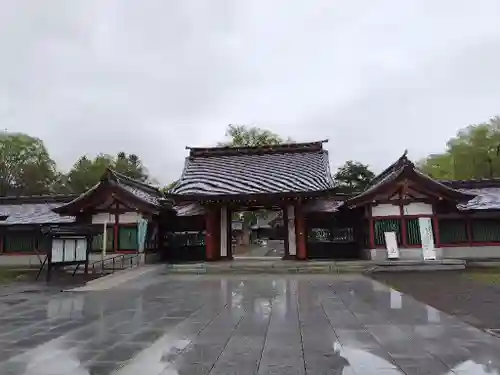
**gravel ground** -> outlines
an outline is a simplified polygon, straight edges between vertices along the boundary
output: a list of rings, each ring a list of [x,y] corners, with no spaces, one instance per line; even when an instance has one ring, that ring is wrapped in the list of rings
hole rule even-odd
[[[372,274],[373,278],[390,286],[399,291],[412,296],[416,299],[458,318],[481,329],[492,329],[500,328],[500,285],[476,280],[469,271],[456,272],[452,271],[442,272],[385,273]]]

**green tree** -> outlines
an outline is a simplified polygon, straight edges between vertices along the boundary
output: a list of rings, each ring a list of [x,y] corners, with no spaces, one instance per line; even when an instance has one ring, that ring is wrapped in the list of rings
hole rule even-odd
[[[165,186],[162,190],[164,193],[168,193],[170,191],[178,184],[179,180],[175,180]]]
[[[220,142],[218,146],[228,146],[232,147],[243,146],[250,146],[248,147],[259,146],[274,145],[282,143],[294,143],[290,138],[285,139],[280,136],[279,135],[268,130],[253,126],[241,125],[236,125],[230,124],[227,129],[225,134],[228,139],[224,142]]]
[[[83,193],[99,182],[106,169],[110,168],[131,178],[144,182],[150,182],[148,174],[140,159],[137,155],[121,152],[115,157],[105,154],[99,154],[93,160],[84,155],[77,161],[67,175],[66,184],[68,190],[75,193]]]
[[[37,195],[51,193],[53,189],[56,178],[56,167],[55,162],[51,159],[47,150],[42,140],[22,133],[16,133],[0,132],[0,196],[13,195]]]
[[[485,123],[469,126],[459,131],[457,135],[448,141],[446,149],[444,153],[431,155],[419,163],[422,170],[431,176],[438,179],[471,179],[500,177],[500,117],[496,117]]]
[[[363,191],[367,187],[369,183],[376,175],[369,169],[368,165],[363,164],[357,161],[348,160],[342,167],[340,167],[333,177],[336,182],[337,182],[338,186],[347,192],[356,192]]]

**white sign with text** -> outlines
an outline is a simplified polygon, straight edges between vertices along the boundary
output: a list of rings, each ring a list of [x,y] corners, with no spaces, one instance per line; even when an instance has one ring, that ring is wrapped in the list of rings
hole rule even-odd
[[[399,250],[397,240],[396,232],[386,232],[384,233],[387,252],[387,255],[389,259],[395,259],[399,258]]]
[[[422,255],[424,260],[436,260],[436,250],[434,244],[432,225],[431,218],[419,218],[419,225],[421,238],[422,248]]]

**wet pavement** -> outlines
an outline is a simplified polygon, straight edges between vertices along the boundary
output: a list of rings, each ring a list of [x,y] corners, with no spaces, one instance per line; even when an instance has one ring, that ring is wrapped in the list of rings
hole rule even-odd
[[[198,375],[265,374],[286,375],[325,374],[350,375],[381,374],[386,375],[411,374],[500,374],[500,340],[383,285],[358,275],[340,276],[327,275],[253,276],[237,275],[225,276],[173,276],[160,273],[142,275],[113,289],[96,292],[40,293],[29,296],[10,296],[8,304],[0,299],[0,375],[58,375],[65,374],[88,375],[112,374],[129,375]]]
[[[258,257],[283,258],[285,251],[284,246],[284,242],[279,240],[269,240],[265,245],[261,245],[255,244],[248,245],[248,250],[239,254],[234,258],[241,258],[241,257],[245,258]]]

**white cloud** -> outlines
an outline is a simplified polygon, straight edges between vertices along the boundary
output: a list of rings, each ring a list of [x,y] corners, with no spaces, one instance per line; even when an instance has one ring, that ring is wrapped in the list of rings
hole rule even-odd
[[[420,157],[440,150],[457,129],[499,114],[500,78],[498,45],[500,41],[500,4],[497,0],[464,1],[405,0],[301,1],[178,0],[166,2],[162,0],[57,0],[4,2],[0,6],[0,128],[26,132],[43,138],[60,165],[66,169],[83,153],[127,151],[139,154],[155,177],[165,183],[178,177],[183,165],[187,145],[211,145],[222,139],[228,123],[247,123],[265,127],[300,141],[328,138],[331,161],[335,167],[347,159],[359,159],[380,170],[408,147],[412,157]]]

